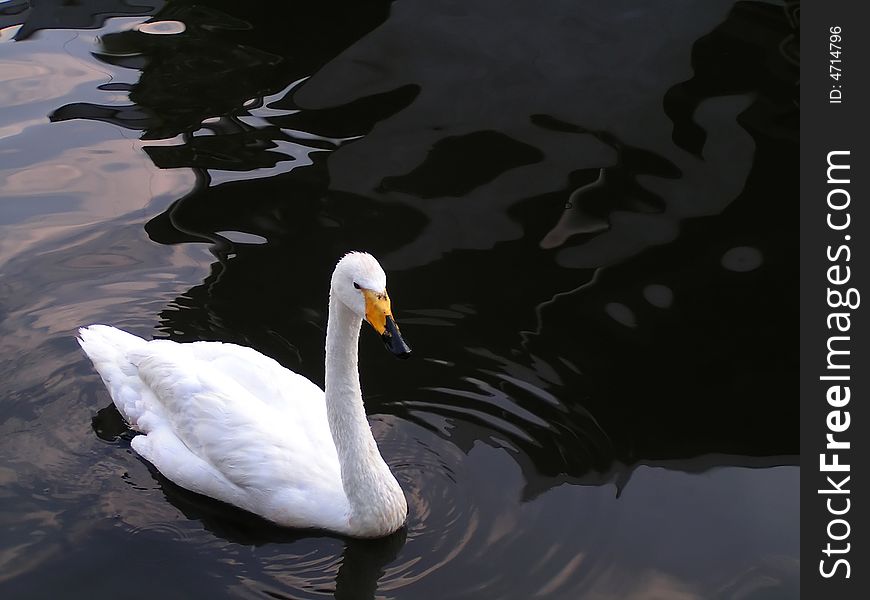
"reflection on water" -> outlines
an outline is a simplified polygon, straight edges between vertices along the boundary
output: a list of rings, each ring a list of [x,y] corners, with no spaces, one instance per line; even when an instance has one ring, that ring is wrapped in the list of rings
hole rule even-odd
[[[797,145],[796,7],[752,2],[683,3],[665,10],[656,5],[556,2],[544,12],[534,3],[321,2],[275,7],[222,1],[157,3],[108,1],[84,5],[56,2],[0,4],[0,156],[0,528],[0,590],[8,597],[103,596],[129,589],[133,563],[137,595],[298,598],[764,598],[797,596],[797,417],[787,385],[796,366],[796,224],[792,208]],[[362,336],[361,366],[366,405],[378,443],[409,498],[408,526],[385,540],[357,541],[286,529],[174,486],[131,451],[129,433],[71,336],[78,325],[105,321],[148,336],[248,344],[322,385],[327,275],[343,251],[371,250],[386,266],[397,315],[418,359],[397,364],[372,336]]]

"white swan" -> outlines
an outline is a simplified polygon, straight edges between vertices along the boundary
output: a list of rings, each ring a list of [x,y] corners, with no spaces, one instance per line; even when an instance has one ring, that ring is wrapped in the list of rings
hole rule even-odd
[[[79,329],[79,342],[100,375],[120,413],[132,428],[144,434],[133,437],[132,448],[172,481],[185,488],[237,506],[283,526],[324,529],[355,537],[380,537],[391,533],[404,525],[408,506],[401,488],[380,454],[364,412],[358,369],[358,340],[362,319],[368,320],[394,354],[405,358],[410,352],[393,320],[384,271],[371,255],[353,252],[340,259],[331,279],[326,345],[325,394],[319,387],[252,349],[221,342],[176,343],[168,340],[148,341],[112,327],[97,324]]]

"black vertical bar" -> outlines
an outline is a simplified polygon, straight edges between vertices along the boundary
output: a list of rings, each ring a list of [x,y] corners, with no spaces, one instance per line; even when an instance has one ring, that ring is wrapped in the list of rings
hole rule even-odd
[[[801,153],[801,313],[801,591],[804,598],[845,600],[870,597],[870,532],[867,527],[870,448],[870,331],[867,314],[870,309],[870,149],[867,139],[870,132],[870,93],[870,22],[866,3],[847,0],[817,0],[801,5]]]

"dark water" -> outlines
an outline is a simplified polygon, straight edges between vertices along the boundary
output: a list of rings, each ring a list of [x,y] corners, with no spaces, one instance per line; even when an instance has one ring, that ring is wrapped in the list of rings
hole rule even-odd
[[[797,278],[797,5],[747,1],[608,2],[445,1],[261,2],[106,0],[84,2],[0,2],[0,595],[5,598],[402,598],[781,599],[798,597]],[[409,526],[388,539],[363,542],[279,528],[170,484],[130,450],[130,436],[72,335],[81,324],[110,323],[150,337],[248,344],[322,385],[326,296],[331,267],[351,248],[375,253],[387,270],[394,307],[416,359],[396,362],[372,335],[361,339],[362,380],[372,427],[410,502]]]

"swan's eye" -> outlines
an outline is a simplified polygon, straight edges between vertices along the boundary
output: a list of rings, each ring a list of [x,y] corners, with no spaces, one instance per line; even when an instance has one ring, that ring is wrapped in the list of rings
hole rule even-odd
[[[355,282],[354,281],[353,285],[355,289],[361,289],[359,284]]]

